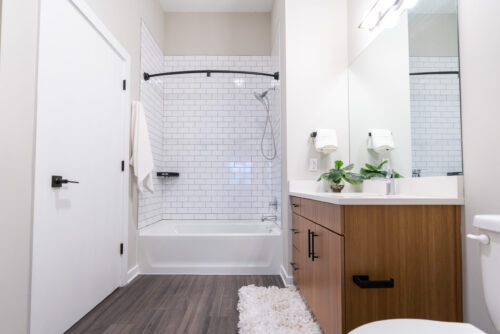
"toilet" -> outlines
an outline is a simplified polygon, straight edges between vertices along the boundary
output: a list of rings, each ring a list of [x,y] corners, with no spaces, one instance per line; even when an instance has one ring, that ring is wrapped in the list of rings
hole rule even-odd
[[[474,217],[473,225],[479,229],[480,235],[467,234],[467,238],[478,241],[481,245],[481,263],[484,294],[486,303],[490,317],[496,329],[500,331],[500,289],[498,289],[498,281],[500,278],[500,215],[479,215]],[[369,323],[352,330],[349,334],[390,334],[394,333],[415,334],[419,333],[434,334],[474,334],[485,333],[472,325],[465,323],[460,323],[413,319],[394,319],[390,320],[385,320]]]

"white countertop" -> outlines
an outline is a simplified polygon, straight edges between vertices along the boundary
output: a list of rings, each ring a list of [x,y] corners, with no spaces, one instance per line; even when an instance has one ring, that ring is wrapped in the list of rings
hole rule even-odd
[[[312,192],[290,192],[289,195],[324,202],[340,205],[463,205],[464,203],[463,199],[450,197],[428,196],[395,195],[385,195],[365,193],[346,193]]]
[[[289,182],[289,195],[324,202],[340,205],[464,205],[463,188],[463,176],[456,176],[452,177],[438,177],[418,178],[398,179],[396,182],[396,195],[384,195],[385,191],[385,183],[378,181],[365,181],[362,187],[356,187],[347,186],[342,193],[329,192],[327,185],[311,181],[297,180]]]

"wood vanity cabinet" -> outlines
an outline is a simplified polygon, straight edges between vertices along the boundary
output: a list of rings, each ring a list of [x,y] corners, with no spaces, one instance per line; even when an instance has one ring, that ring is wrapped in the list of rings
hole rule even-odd
[[[355,328],[373,321],[396,318],[411,318],[462,322],[460,207],[451,205],[369,205],[341,206],[292,196],[293,215],[292,224],[292,264],[295,282],[324,333],[346,333]]]

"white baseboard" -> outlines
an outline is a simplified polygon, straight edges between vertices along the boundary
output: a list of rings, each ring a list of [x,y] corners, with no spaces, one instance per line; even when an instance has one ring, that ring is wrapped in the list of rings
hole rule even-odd
[[[127,280],[126,284],[128,284],[133,280],[140,274],[139,269],[139,268],[136,264],[134,267],[130,269],[127,273]]]
[[[283,265],[281,265],[280,272],[280,276],[285,286],[289,286],[294,285],[293,278],[293,276],[288,275],[287,271],[286,270]]]

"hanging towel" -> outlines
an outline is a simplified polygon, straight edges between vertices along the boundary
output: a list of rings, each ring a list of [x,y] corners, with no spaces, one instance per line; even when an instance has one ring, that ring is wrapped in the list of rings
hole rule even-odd
[[[388,152],[392,151],[395,147],[394,140],[391,131],[387,129],[371,129],[369,133],[369,140],[368,147],[374,150],[375,152],[380,153]]]
[[[154,192],[153,180],[152,176],[154,165],[153,158],[144,111],[141,103],[135,100],[132,104],[131,135],[131,140],[132,154],[130,160],[130,165],[133,166],[135,177],[136,175],[138,188],[140,192],[144,192],[146,190],[152,193]]]
[[[317,151],[326,154],[331,153],[336,151],[338,146],[338,140],[336,130],[332,129],[317,129],[316,132],[316,136],[314,140],[315,147]]]

